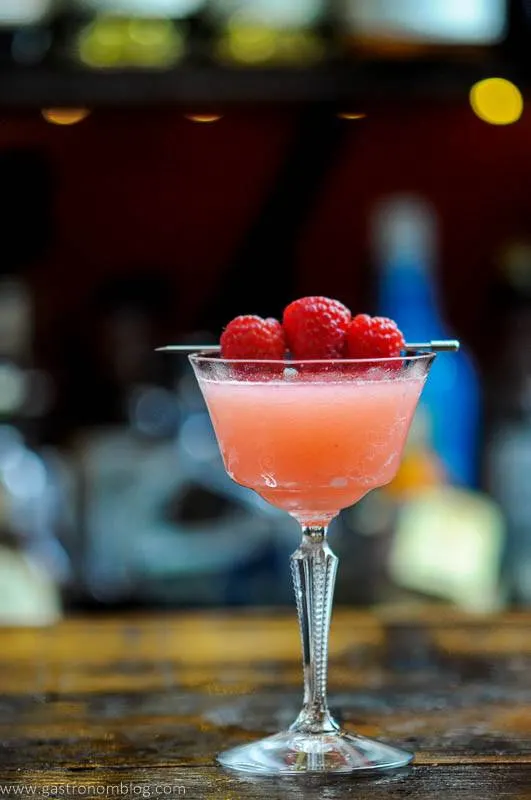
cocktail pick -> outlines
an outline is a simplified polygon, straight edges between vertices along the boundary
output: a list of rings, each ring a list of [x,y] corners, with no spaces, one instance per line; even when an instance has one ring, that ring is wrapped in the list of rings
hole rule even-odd
[[[452,339],[450,340],[432,340],[428,342],[420,343],[406,343],[405,348],[405,352],[425,351],[437,353],[438,352],[457,352],[460,348],[460,340]]]
[[[405,352],[409,353],[418,351],[429,352],[457,352],[460,348],[460,342],[457,340],[431,340],[433,341],[418,343],[407,343],[405,346]],[[156,352],[174,352],[189,353],[205,351],[216,352],[220,352],[220,345],[194,344],[184,344],[182,345],[172,345],[156,348]]]

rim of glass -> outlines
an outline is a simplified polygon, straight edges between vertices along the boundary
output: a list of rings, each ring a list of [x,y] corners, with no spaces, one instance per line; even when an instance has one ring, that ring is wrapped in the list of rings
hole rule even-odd
[[[327,365],[386,364],[397,362],[407,362],[424,361],[428,362],[434,359],[437,354],[433,352],[425,352],[417,351],[412,354],[402,356],[388,357],[362,358],[355,359],[347,358],[312,359],[296,359],[292,358],[278,359],[224,359],[218,351],[210,350],[206,350],[191,354],[187,357],[193,363],[201,364],[216,363],[226,364],[268,365],[281,365],[288,368],[298,364]]]

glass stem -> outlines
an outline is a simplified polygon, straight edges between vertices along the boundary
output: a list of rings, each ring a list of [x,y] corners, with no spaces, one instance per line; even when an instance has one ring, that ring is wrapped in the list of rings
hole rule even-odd
[[[333,595],[338,559],[327,544],[327,527],[303,526],[301,543],[291,557],[291,564],[302,643],[304,679],[304,702],[302,710],[290,729],[307,733],[324,733],[338,730],[339,726],[333,719],[328,709],[327,696],[328,646],[330,621],[333,603]]]

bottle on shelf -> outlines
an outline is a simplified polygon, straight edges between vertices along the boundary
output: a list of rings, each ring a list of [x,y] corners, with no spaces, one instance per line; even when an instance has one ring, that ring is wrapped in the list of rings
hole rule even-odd
[[[397,478],[382,493],[397,509],[386,557],[388,574],[395,586],[419,598],[444,599],[468,610],[489,611],[501,607],[505,601],[500,572],[505,530],[503,517],[497,504],[479,490],[479,437],[480,391],[476,368],[465,346],[459,353],[436,358],[418,408]],[[373,250],[377,267],[377,313],[395,319],[410,341],[456,338],[445,319],[435,273],[438,242],[436,214],[429,204],[419,197],[398,195],[387,198],[377,207],[373,222]]]
[[[373,219],[373,251],[377,268],[377,313],[395,319],[410,341],[456,338],[445,319],[435,272],[437,241],[437,219],[429,204],[421,198],[413,196],[392,196],[385,199],[377,209]],[[477,487],[478,477],[480,395],[477,371],[465,345],[459,353],[449,357],[440,357],[435,361],[420,403],[424,426],[429,434],[435,459],[440,463],[450,483],[468,487]]]

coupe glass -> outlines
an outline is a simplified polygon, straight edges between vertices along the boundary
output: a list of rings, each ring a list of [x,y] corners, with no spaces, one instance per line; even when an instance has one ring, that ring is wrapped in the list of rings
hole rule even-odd
[[[344,773],[403,767],[414,757],[401,749],[342,730],[330,713],[327,702],[327,662],[329,629],[338,560],[327,542],[327,527],[340,510],[353,504],[371,490],[392,481],[397,471],[408,432],[434,353],[426,353],[391,359],[306,361],[227,360],[208,352],[189,356],[207,405],[227,472],[237,482],[256,491],[269,502],[291,514],[302,526],[302,540],[290,559],[302,642],[304,691],[302,711],[288,729],[266,738],[232,749],[217,756],[221,765],[254,774]]]

